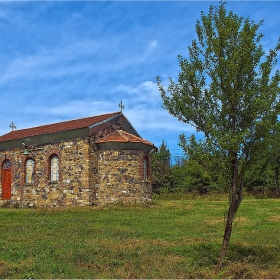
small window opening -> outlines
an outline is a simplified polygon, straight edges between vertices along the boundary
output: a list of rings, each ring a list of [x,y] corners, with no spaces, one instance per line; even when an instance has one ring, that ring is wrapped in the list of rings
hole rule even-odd
[[[148,179],[148,161],[146,157],[144,157],[143,162],[143,177],[144,181],[147,181]]]
[[[50,180],[53,182],[55,182],[59,181],[59,160],[58,156],[55,155],[51,157],[50,162]]]
[[[34,160],[30,158],[26,162],[26,182],[27,184],[31,184],[34,183]]]

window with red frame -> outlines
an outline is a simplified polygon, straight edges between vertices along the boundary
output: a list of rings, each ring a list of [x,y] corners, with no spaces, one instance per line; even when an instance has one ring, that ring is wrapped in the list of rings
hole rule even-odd
[[[55,182],[59,181],[59,159],[57,155],[53,155],[50,159],[50,181]]]

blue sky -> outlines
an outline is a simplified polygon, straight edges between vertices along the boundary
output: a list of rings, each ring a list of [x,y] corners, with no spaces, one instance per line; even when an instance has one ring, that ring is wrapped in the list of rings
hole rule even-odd
[[[182,154],[177,145],[179,134],[184,133],[188,136],[195,132],[194,128],[179,122],[164,110],[156,83],[156,76],[161,76],[163,83],[168,85],[168,77],[176,78],[179,72],[177,55],[188,56],[187,48],[196,37],[195,28],[196,19],[200,19],[200,11],[207,12],[210,4],[218,4],[218,1],[142,1],[77,1],[42,1],[18,2],[0,2],[0,91],[1,95],[0,126],[0,135],[10,131],[9,125],[13,122],[19,129],[111,112],[119,111],[118,103],[122,100],[125,106],[124,113],[142,137],[153,142],[158,147],[164,139],[173,154]],[[249,17],[256,22],[265,20],[260,30],[265,36],[261,42],[266,50],[275,47],[280,31],[280,2],[274,1],[228,1],[227,8],[244,17]]]

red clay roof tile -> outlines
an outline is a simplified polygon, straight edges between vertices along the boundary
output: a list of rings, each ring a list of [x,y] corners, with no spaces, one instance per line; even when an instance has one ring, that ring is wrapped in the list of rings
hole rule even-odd
[[[51,124],[35,127],[24,129],[19,130],[15,130],[1,136],[0,137],[0,142],[3,142],[17,139],[35,136],[52,133],[54,133],[72,130],[84,128],[98,123],[106,120],[110,118],[118,115],[122,113],[119,112],[116,112],[112,113],[106,114],[84,118],[57,123]]]
[[[113,132],[98,140],[96,143],[115,142],[119,142],[123,143],[130,142],[139,143],[143,143],[149,145],[154,146],[152,143],[139,137],[122,130],[118,130]]]

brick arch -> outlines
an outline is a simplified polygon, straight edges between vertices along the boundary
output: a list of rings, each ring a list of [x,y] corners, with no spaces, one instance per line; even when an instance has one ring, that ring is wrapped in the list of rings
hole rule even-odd
[[[13,177],[14,171],[13,173],[14,167],[14,163],[15,165],[14,159],[13,157],[9,155],[5,155],[5,157],[0,161],[0,165],[1,179],[2,177],[2,169],[4,161],[9,160],[11,163],[11,169],[12,179],[11,177],[12,182],[10,183],[13,183]]]
[[[7,160],[9,160],[11,163],[11,169],[13,166],[13,160],[10,156],[6,156],[2,158],[0,162],[1,168],[2,170],[3,163]]]
[[[59,160],[59,178],[58,182],[61,182],[62,178],[61,167],[61,154],[59,149],[57,148],[53,148],[49,149],[46,155],[46,163],[45,168],[46,174],[45,176],[47,184],[49,182],[51,182],[50,178],[51,174],[51,159],[53,156],[57,156]]]
[[[151,171],[151,167],[150,156],[148,154],[144,153],[143,152],[143,156],[139,158],[139,168],[140,166],[139,174],[140,178],[144,181],[150,181]]]
[[[143,158],[143,177],[144,181],[148,181],[148,165],[149,167],[148,160],[148,159],[145,155]]]
[[[25,185],[26,183],[26,176],[25,178],[26,172],[25,174],[26,170],[26,161],[30,158],[34,160],[34,172],[36,167],[36,162],[34,158],[29,155],[28,156],[26,155],[22,155],[20,158],[20,169],[19,167],[20,173],[20,183],[21,185]],[[35,179],[34,182],[35,184]]]
[[[34,157],[28,156],[24,159],[23,170],[24,168],[23,177],[24,184],[31,184],[35,185],[37,181],[36,174],[36,161]],[[26,165],[28,160],[33,160],[34,165],[33,168],[33,172],[34,176],[33,181],[32,183],[27,183],[26,180],[26,175],[27,167]]]

